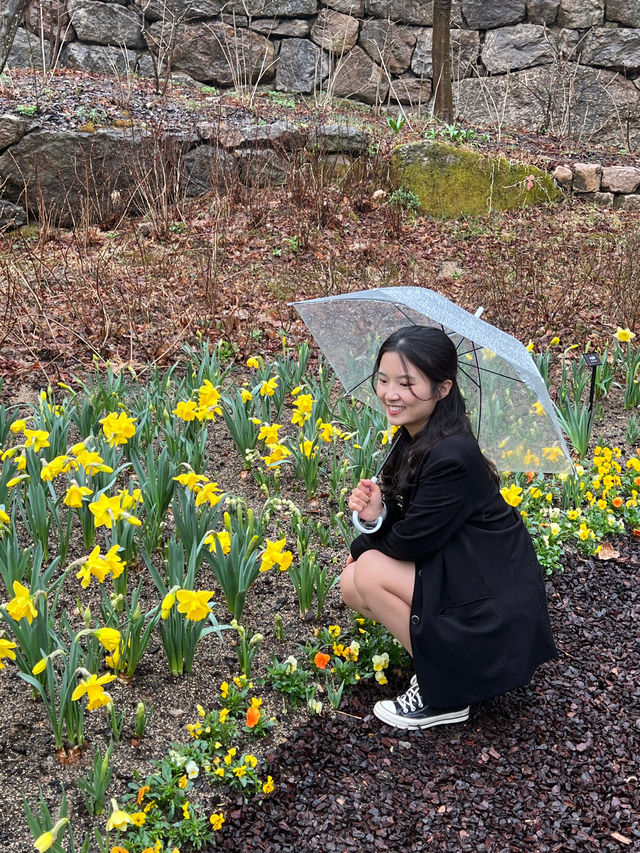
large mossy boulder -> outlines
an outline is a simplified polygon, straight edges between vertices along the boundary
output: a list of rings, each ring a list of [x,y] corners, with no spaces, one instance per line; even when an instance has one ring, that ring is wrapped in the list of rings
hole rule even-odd
[[[552,201],[562,195],[550,175],[531,165],[514,163],[502,156],[498,157],[487,156],[476,150],[434,142],[408,143],[398,147],[392,153],[391,178],[394,187],[413,192],[419,199],[421,212],[437,217],[454,218],[464,215],[476,215]]]

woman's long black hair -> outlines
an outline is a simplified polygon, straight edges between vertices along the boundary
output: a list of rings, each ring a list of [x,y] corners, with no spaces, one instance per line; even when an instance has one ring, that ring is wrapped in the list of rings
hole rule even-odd
[[[403,364],[409,363],[429,379],[432,387],[431,392],[434,396],[439,396],[439,387],[446,379],[452,383],[449,393],[439,399],[427,423],[410,443],[405,443],[404,452],[402,446],[392,453],[383,471],[384,491],[399,495],[407,489],[421,461],[435,444],[444,437],[460,434],[473,435],[464,400],[457,381],[458,354],[452,339],[442,329],[416,325],[401,328],[388,337],[381,346],[376,361],[372,379],[375,389],[380,362],[385,353],[392,352],[399,356]],[[494,465],[485,458],[491,476],[497,483],[499,479]]]

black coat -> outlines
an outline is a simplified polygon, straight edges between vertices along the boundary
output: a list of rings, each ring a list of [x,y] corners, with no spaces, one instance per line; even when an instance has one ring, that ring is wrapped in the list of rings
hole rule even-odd
[[[441,439],[424,458],[414,482],[401,501],[387,501],[388,515],[379,532],[360,535],[352,542],[351,553],[355,559],[372,548],[399,560],[416,562],[416,577],[410,615],[410,631],[414,664],[424,702],[439,708],[458,707],[503,693],[528,683],[538,665],[557,656],[550,629],[542,571],[520,513],[505,502],[486,466],[474,436],[458,435]]]

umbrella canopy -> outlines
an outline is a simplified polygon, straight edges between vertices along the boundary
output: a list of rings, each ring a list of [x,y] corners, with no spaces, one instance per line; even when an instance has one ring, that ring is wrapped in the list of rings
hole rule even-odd
[[[380,407],[371,384],[373,367],[380,345],[391,333],[404,326],[416,324],[441,328],[453,339],[458,352],[459,382],[475,434],[484,453],[503,471],[532,471],[571,473],[573,466],[547,388],[529,352],[518,340],[461,308],[434,291],[419,287],[395,287],[370,290],[292,303],[316,340],[347,392],[368,405]]]

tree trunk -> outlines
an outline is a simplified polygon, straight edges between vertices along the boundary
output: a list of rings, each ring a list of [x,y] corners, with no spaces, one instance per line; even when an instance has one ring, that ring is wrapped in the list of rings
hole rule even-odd
[[[3,71],[12,46],[18,28],[23,19],[29,0],[7,0],[6,4],[0,15],[0,73]]]
[[[434,0],[433,13],[433,33],[432,56],[434,99],[434,116],[449,124],[453,122],[450,45],[450,30],[451,0]]]

